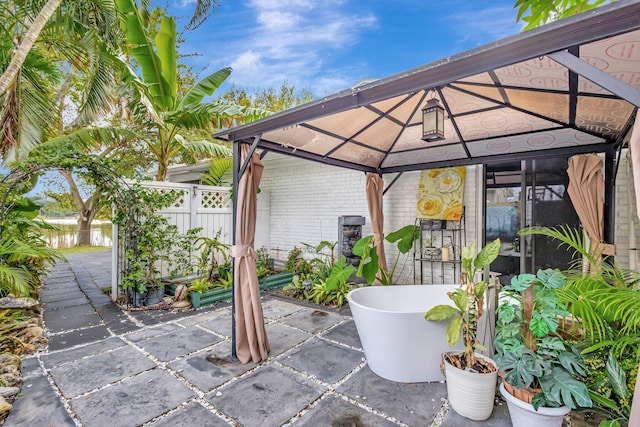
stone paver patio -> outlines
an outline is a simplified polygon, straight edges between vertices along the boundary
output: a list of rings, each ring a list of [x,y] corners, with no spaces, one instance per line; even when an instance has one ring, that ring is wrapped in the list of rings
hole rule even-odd
[[[24,382],[21,397],[16,400],[4,426],[229,426],[278,426],[282,425],[325,426],[505,426],[511,425],[506,405],[498,402],[491,419],[480,423],[471,422],[449,410],[446,400],[446,386],[442,383],[401,384],[385,380],[370,372],[364,358],[355,326],[347,310],[335,311],[315,308],[267,296],[263,299],[264,312],[271,349],[269,360],[264,363],[243,365],[230,359],[231,310],[228,305],[177,313],[165,311],[140,311],[124,312],[99,291],[110,284],[110,252],[68,255],[68,263],[60,263],[51,272],[42,291],[43,315],[49,338],[49,351],[25,359],[23,365]]]

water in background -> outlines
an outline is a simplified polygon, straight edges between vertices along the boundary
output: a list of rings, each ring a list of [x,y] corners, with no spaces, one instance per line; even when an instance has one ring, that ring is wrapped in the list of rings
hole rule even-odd
[[[77,226],[74,224],[52,224],[59,230],[43,230],[43,237],[49,244],[51,248],[58,249],[67,248],[75,246],[77,242]],[[100,224],[92,224],[90,232],[90,238],[91,246],[104,246],[108,247],[112,245],[112,227],[111,223],[104,223]]]

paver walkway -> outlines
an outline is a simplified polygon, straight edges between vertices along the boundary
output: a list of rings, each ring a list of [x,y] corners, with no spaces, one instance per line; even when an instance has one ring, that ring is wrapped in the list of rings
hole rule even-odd
[[[231,311],[228,305],[177,313],[166,311],[122,312],[99,289],[110,285],[110,252],[71,254],[50,273],[41,294],[44,322],[49,335],[49,351],[25,359],[23,365],[24,382],[22,393],[6,421],[5,426],[210,426],[279,426],[285,424],[305,426],[479,426],[494,427],[511,425],[505,404],[497,404],[491,418],[485,422],[473,423],[448,410],[446,403],[446,385],[439,383],[405,384],[387,381],[373,374],[367,367],[354,324],[349,315],[265,297],[263,307],[271,351],[268,362],[244,365],[230,360]]]

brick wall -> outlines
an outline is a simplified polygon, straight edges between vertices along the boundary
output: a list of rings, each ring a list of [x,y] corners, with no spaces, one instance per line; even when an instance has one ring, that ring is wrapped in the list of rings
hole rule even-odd
[[[265,169],[260,188],[269,191],[271,198],[271,252],[278,257],[284,258],[290,249],[302,242],[315,245],[322,240],[338,241],[338,217],[345,215],[361,215],[367,219],[363,229],[363,235],[371,235],[371,230],[365,194],[365,173],[320,164],[299,159],[270,155],[264,159]],[[400,177],[384,197],[385,232],[389,232],[415,222],[415,212],[418,188],[419,172],[407,172]],[[466,225],[467,229],[466,240],[467,244],[476,238],[476,208],[477,178],[481,169],[477,167],[469,167],[466,174],[464,203],[467,211]],[[409,253],[399,260],[396,275],[397,283],[413,283],[414,267],[412,259],[413,254]],[[387,243],[385,247],[389,264],[397,257],[393,246]],[[385,186],[389,184],[395,175],[384,176]]]
[[[280,258],[285,258],[289,250],[302,242],[315,245],[322,240],[338,241],[338,217],[344,215],[360,215],[366,218],[363,235],[372,234],[365,195],[365,173],[320,164],[303,160],[269,154],[264,160],[265,170],[260,188],[270,193],[271,209],[270,223],[271,251]],[[415,222],[415,210],[420,172],[405,172],[384,196],[385,232],[389,232]],[[623,155],[618,172],[616,184],[616,219],[615,230],[617,250],[616,260],[623,268],[629,268],[629,232],[630,222],[635,209],[628,156]],[[466,212],[466,231],[463,242],[467,244],[480,239],[482,200],[475,196],[481,192],[478,181],[482,179],[480,166],[467,167],[464,201]],[[413,253],[400,257],[396,275],[398,283],[413,283],[415,274],[419,277],[419,270],[414,269]],[[387,243],[385,247],[390,268],[396,256],[393,246]],[[389,184],[395,175],[384,176],[385,186]],[[430,278],[430,272],[425,264],[423,272],[425,278]],[[452,281],[452,274],[446,272],[445,281]],[[640,228],[636,222],[636,236],[640,236]]]

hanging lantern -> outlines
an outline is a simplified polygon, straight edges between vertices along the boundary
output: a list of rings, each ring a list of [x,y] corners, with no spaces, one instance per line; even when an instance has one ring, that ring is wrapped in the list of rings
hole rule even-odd
[[[437,141],[444,139],[444,110],[436,97],[428,100],[426,106],[422,109],[423,117],[423,122],[422,139],[429,142]]]

